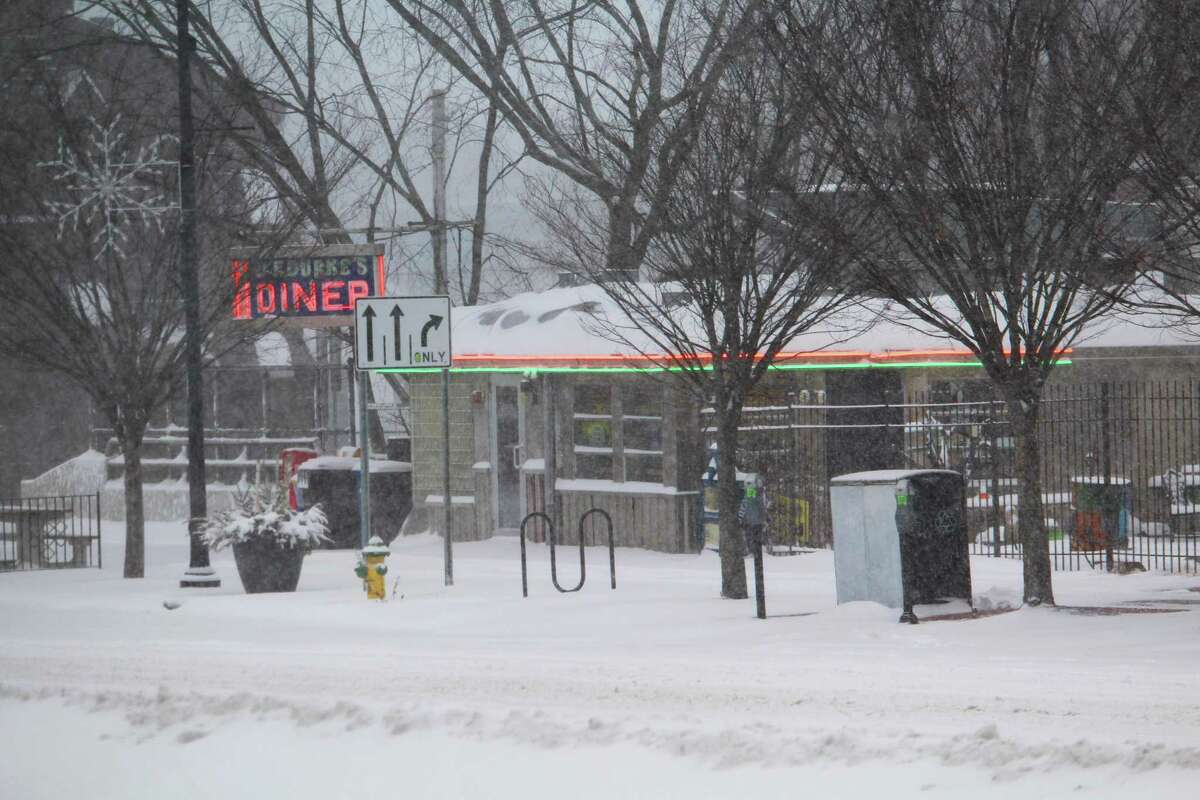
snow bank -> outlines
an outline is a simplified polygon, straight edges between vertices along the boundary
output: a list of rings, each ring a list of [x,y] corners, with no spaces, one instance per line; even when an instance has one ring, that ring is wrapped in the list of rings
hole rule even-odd
[[[105,457],[103,453],[91,449],[56,466],[35,478],[21,481],[21,496],[26,498],[65,495],[94,494],[102,489],[106,480]]]
[[[176,521],[189,519],[190,513],[190,502],[188,486],[185,478],[145,484],[143,490],[144,516],[147,521]],[[101,515],[104,520],[125,521],[125,493],[122,479],[104,482],[101,492]],[[211,514],[229,509],[233,505],[236,486],[211,482],[207,487],[207,509]]]
[[[1055,590],[1062,605],[1183,609],[1180,613],[1084,617],[1044,607],[963,620],[897,624],[897,611],[866,602],[836,607],[831,552],[766,559],[768,620],[755,620],[753,601],[720,599],[716,554],[673,555],[618,548],[616,591],[608,588],[606,547],[587,548],[589,580],[578,594],[560,594],[551,586],[548,547],[529,543],[529,598],[522,598],[518,541],[510,536],[454,546],[455,586],[444,586],[441,539],[421,534],[392,542],[387,603],[367,602],[353,573],[354,552],[320,551],[307,557],[296,594],[244,596],[227,552],[212,556],[223,586],[202,592],[177,588],[188,552],[181,524],[147,526],[147,578],[120,581],[122,526],[105,526],[104,569],[0,575],[0,736],[5,742],[5,790],[15,797],[330,797],[367,792],[449,798],[752,797],[1127,798],[1192,796],[1200,771],[1200,706],[1195,697],[1200,630],[1197,575],[1056,573]],[[1020,562],[973,557],[976,606],[985,611],[1020,605]],[[575,580],[574,554],[558,551],[559,579]]]

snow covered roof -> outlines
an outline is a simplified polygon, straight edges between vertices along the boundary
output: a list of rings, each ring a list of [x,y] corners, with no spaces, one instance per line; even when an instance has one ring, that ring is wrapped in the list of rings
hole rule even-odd
[[[487,305],[453,309],[452,318],[456,368],[503,369],[588,368],[652,366],[668,359],[599,286],[586,285],[526,293]],[[778,363],[890,365],[974,361],[974,357],[965,347],[885,301],[867,299],[792,340],[778,359]],[[1116,314],[1091,324],[1075,348],[1182,346],[1196,344],[1195,334],[1172,324],[1169,315],[1146,311],[1133,316]],[[667,309],[664,313],[687,315],[687,308]]]
[[[321,456],[304,462],[297,468],[301,471],[361,471],[361,459],[357,457],[329,456]],[[405,473],[413,471],[411,463],[371,458],[369,461],[371,474],[384,473]]]

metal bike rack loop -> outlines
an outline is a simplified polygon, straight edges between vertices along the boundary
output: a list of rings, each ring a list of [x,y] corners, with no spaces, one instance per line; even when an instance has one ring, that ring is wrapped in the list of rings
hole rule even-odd
[[[615,590],[616,586],[615,577],[615,562],[614,531],[611,517],[605,510],[593,507],[584,513],[580,518],[578,526],[578,531],[581,544],[584,538],[584,524],[586,519],[593,514],[598,514],[602,516],[607,525],[607,531],[610,567],[610,578],[611,588]]]
[[[586,580],[586,558],[584,534],[584,523],[591,514],[601,514],[607,523],[611,589],[615,589],[615,555],[613,525],[610,515],[602,509],[592,507],[581,516],[578,527],[579,537],[580,576],[578,584],[571,588],[564,588],[559,582],[557,576],[556,549],[556,537],[554,523],[546,513],[538,511],[527,514],[520,524],[520,544],[523,598],[528,596],[526,530],[528,523],[536,517],[544,520],[548,529],[548,538],[550,549],[551,575],[553,584],[560,593],[570,593],[579,591],[584,585]]]
[[[521,565],[522,575],[522,587],[523,597],[528,597],[527,567],[526,546],[526,526],[533,518],[541,518],[545,521],[550,531],[552,538],[554,528],[553,523],[549,516],[542,512],[535,511],[530,513],[525,516],[521,523],[519,536],[520,542]]]

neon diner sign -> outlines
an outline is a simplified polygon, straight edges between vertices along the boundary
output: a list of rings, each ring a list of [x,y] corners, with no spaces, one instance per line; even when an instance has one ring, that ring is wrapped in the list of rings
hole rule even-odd
[[[232,263],[232,278],[234,283],[233,318],[244,320],[278,316],[302,317],[352,314],[357,299],[381,294],[385,283],[385,270],[383,254],[374,252],[368,254],[324,253],[319,249],[306,248],[302,253],[276,255],[269,258],[233,258]],[[343,251],[351,248],[343,247],[328,249]]]

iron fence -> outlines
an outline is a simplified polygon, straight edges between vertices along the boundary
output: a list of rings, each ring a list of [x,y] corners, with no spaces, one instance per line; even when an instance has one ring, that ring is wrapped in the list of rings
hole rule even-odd
[[[1200,572],[1200,383],[1180,381],[1050,386],[1044,391],[1039,437],[1043,513],[1055,569],[1100,568],[1143,568],[1176,572]],[[970,398],[933,393],[910,393],[904,403],[843,405],[798,403],[747,408],[740,435],[739,468],[755,474],[771,501],[770,536],[774,544],[828,546],[831,542],[828,493],[829,477],[858,470],[905,467],[950,468],[965,474],[971,553],[1019,559],[1022,547],[1014,535],[1019,509],[1014,438],[1006,406],[977,388]]]
[[[55,568],[92,567],[100,568],[102,564],[101,542],[100,498],[98,494],[23,498],[14,500],[0,499],[0,571],[31,570]]]

